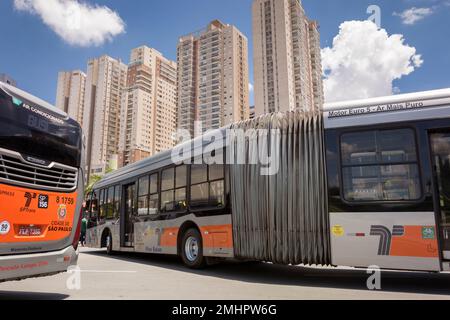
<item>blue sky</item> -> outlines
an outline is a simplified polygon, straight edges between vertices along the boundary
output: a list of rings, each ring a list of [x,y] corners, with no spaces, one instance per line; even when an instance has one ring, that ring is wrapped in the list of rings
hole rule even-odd
[[[80,69],[85,70],[87,59],[105,54],[128,61],[130,49],[145,44],[157,49],[170,59],[176,59],[176,48],[178,37],[204,27],[210,20],[219,19],[226,23],[234,24],[248,37],[250,49],[250,82],[253,82],[251,15],[251,0],[87,0],[82,2],[107,6],[116,12],[126,24],[125,32],[114,37],[112,41],[98,46],[81,47],[68,44],[50,28],[44,24],[38,15],[14,9],[14,0],[0,0],[0,27],[2,31],[0,50],[0,73],[7,73],[17,80],[20,87],[52,103],[55,99],[57,74],[61,70]],[[370,4],[377,4],[381,9],[381,27],[387,30],[388,34],[403,34],[406,44],[415,48],[422,57],[424,63],[408,75],[394,81],[394,86],[401,92],[408,92],[450,87],[450,7],[447,0],[319,0],[304,0],[303,4],[308,16],[319,21],[322,48],[331,46],[342,22],[352,20],[366,20],[369,16],[365,11]],[[420,21],[408,25],[403,23],[400,13],[413,7],[418,8],[430,8],[431,13],[425,14]]]

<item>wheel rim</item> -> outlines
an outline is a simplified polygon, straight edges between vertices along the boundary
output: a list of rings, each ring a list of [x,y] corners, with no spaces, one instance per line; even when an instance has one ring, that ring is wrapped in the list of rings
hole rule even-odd
[[[190,236],[186,241],[185,246],[185,253],[186,257],[190,262],[194,262],[197,258],[199,254],[199,247],[198,240],[194,237]]]

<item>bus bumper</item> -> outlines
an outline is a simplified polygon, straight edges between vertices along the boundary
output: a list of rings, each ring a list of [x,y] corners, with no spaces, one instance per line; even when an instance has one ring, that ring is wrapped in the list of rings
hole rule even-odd
[[[78,254],[76,250],[71,246],[59,251],[44,253],[38,253],[19,255],[0,256],[0,282],[12,280],[19,280],[31,277],[36,277],[54,274],[67,271],[69,267],[77,264]]]

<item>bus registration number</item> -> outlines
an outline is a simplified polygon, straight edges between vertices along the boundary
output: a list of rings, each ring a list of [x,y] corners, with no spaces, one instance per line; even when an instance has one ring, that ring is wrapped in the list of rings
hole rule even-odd
[[[40,236],[42,232],[40,227],[30,226],[20,226],[19,229],[18,235],[23,237],[27,237]]]

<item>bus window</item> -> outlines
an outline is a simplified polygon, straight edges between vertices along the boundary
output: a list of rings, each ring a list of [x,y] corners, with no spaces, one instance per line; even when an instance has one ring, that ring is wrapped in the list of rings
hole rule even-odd
[[[208,166],[204,164],[200,164],[202,165],[192,165],[191,170],[191,184],[196,184],[204,182],[206,182],[208,178],[208,174],[207,169],[208,171]]]
[[[208,206],[209,198],[209,184],[206,182],[201,184],[193,185],[191,187],[191,199],[190,203],[191,207],[197,207]]]
[[[176,167],[176,185],[175,196],[176,210],[184,210],[187,208],[186,197],[187,175],[187,168],[186,164],[181,166]]]
[[[224,204],[224,196],[225,192],[224,183],[224,165],[193,165],[191,171],[191,194],[190,205],[192,208],[213,207],[222,207]]]
[[[210,199],[209,201],[211,206],[218,207],[222,207],[224,204],[224,197],[225,191],[224,184],[224,180],[219,180],[210,183]]]
[[[151,215],[155,215],[159,213],[159,203],[158,182],[158,175],[157,173],[150,176],[150,187],[149,208],[149,214]]]
[[[150,175],[150,194],[153,194],[158,193],[158,175],[157,173]]]
[[[105,216],[105,205],[104,196],[106,192],[102,189],[101,191],[100,189],[99,202],[99,219],[102,220]]]
[[[121,190],[120,186],[115,186],[114,199],[114,219],[118,219],[120,215],[120,208],[121,194]]]
[[[108,193],[108,189],[104,189],[103,192],[102,202],[100,218],[102,220],[106,219],[107,213],[107,207]]]
[[[209,166],[209,178],[211,181],[216,180],[223,179],[224,177],[224,167],[225,166],[221,165],[214,164]]]
[[[341,142],[342,170],[344,197],[348,201],[412,201],[421,199],[421,191],[419,169],[416,148],[414,131],[410,129],[398,129],[394,130],[372,131],[351,133],[342,135]]]
[[[167,191],[168,190],[173,189],[174,185],[174,168],[169,168],[171,169],[167,169],[162,172],[161,190],[163,191]]]
[[[106,214],[106,218],[109,219],[113,219],[114,217],[114,207],[113,203],[114,195],[114,187],[110,187],[108,191],[107,205],[106,208],[107,209]]]
[[[92,194],[91,198],[90,211],[90,215],[89,219],[91,223],[95,223],[97,222],[98,214],[98,207],[99,209],[98,200],[98,196],[97,192],[93,191]]]
[[[149,214],[149,202],[148,204],[149,198],[149,176],[146,176],[139,179],[138,192],[138,216],[145,216]]]
[[[187,206],[186,201],[187,167],[184,165],[173,168],[167,169],[162,172],[161,191],[161,212],[165,212],[178,211],[185,210]]]

